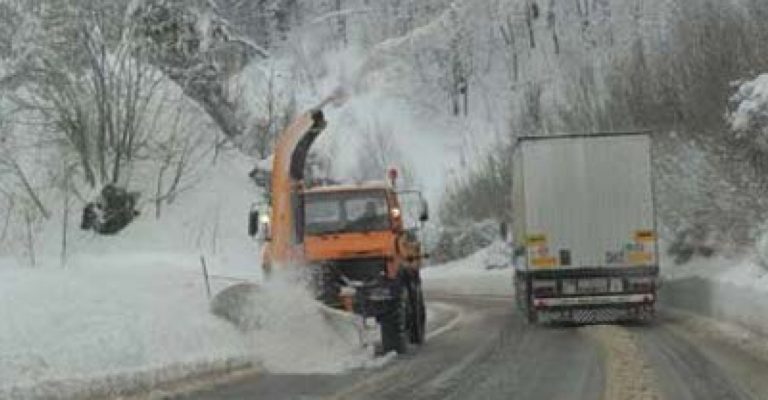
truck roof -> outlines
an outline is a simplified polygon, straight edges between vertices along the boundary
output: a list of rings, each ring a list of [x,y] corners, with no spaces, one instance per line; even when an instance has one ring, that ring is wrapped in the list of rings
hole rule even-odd
[[[375,181],[373,182],[366,182],[358,184],[350,184],[330,185],[318,186],[310,188],[304,191],[306,193],[324,193],[347,192],[354,191],[377,190],[390,190],[392,189],[390,185],[383,181]]]

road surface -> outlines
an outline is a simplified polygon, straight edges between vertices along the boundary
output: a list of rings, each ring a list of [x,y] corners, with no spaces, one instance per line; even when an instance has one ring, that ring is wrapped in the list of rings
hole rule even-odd
[[[529,325],[513,306],[510,299],[490,296],[443,296],[432,293],[428,301],[451,306],[434,320],[430,329],[434,333],[426,345],[379,368],[340,375],[299,375],[258,373],[175,397],[185,399],[476,399],[608,400],[653,399],[678,400],[768,399],[768,363],[692,329],[684,316],[662,312],[656,323],[645,326],[602,326],[558,327]]]

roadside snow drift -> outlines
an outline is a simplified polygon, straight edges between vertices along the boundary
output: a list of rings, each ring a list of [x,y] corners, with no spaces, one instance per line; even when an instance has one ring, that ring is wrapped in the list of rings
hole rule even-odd
[[[513,277],[513,269],[510,264],[511,258],[508,253],[508,244],[498,241],[487,247],[464,259],[458,260],[442,265],[428,267],[422,270],[422,278],[424,287],[427,292],[456,295],[469,295],[514,296]]]
[[[714,258],[707,260],[697,259],[686,265],[665,268],[664,285],[660,291],[660,299],[663,304],[728,323],[734,323],[763,335],[768,335],[768,323],[765,318],[768,314],[768,271],[748,258],[738,261],[721,258]]]
[[[66,270],[30,269],[0,271],[0,317],[3,323],[0,333],[0,398],[6,398],[10,387],[33,388],[37,384],[55,381],[77,380],[97,382],[102,378],[120,374],[132,374],[142,370],[153,370],[178,364],[213,363],[244,355],[244,338],[224,322],[207,313],[208,303],[201,276],[193,264],[185,266],[183,257],[151,260],[126,257],[121,260],[93,258],[89,264]],[[42,398],[55,394],[42,392]]]
[[[145,209],[140,218],[115,237],[97,236],[90,232],[70,232],[67,259],[62,263],[58,221],[45,229],[37,244],[38,258],[35,268],[14,257],[0,259],[0,398],[76,398],[109,396],[147,389],[166,380],[251,365],[281,372],[336,372],[367,365],[372,356],[362,348],[351,323],[321,316],[318,306],[297,282],[282,279],[262,285],[258,245],[246,235],[247,213],[259,191],[247,178],[249,162],[234,156],[217,163],[169,207],[164,208],[162,219],[155,219],[151,207]],[[244,281],[260,284],[264,292],[250,305],[260,316],[261,328],[244,332],[229,322],[212,314],[202,271],[202,259],[208,268],[212,295],[229,286]]]

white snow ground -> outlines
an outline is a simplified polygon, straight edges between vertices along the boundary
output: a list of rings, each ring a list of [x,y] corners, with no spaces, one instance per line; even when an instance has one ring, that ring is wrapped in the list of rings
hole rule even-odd
[[[67,262],[61,263],[59,228],[49,227],[37,239],[37,264],[32,268],[25,259],[0,257],[0,398],[78,398],[146,386],[167,379],[179,379],[189,374],[249,363],[279,372],[335,372],[371,364],[372,355],[349,337],[353,326],[320,316],[310,296],[296,287],[278,280],[265,286],[256,306],[263,321],[263,328],[246,334],[210,313],[200,259],[203,255],[209,268],[213,293],[242,279],[260,283],[259,248],[246,234],[247,211],[258,193],[247,177],[249,163],[244,159],[222,159],[196,185],[164,210],[163,218],[156,221],[151,208],[117,237],[99,237],[89,232],[70,231]]]
[[[501,241],[497,241],[490,246],[475,253],[465,259],[455,261],[442,265],[428,267],[422,270],[423,287],[428,291],[456,295],[469,295],[506,296],[513,297],[514,289],[512,281],[513,269],[507,262],[512,258],[507,256],[508,246]],[[489,270],[488,266],[495,267]]]
[[[10,392],[24,398],[28,388],[46,392],[52,381],[78,380],[96,382],[111,376],[132,374],[144,370],[157,370],[179,364],[220,362],[246,354],[244,338],[225,322],[209,314],[207,300],[199,268],[180,257],[143,256],[83,259],[84,263],[68,269],[6,269],[0,272],[0,320],[4,321],[0,335],[0,399]],[[16,386],[16,393],[7,391]]]
[[[370,348],[361,348],[353,323],[318,312],[318,306],[293,279],[275,279],[264,285],[254,308],[261,328],[245,333],[210,313],[199,256],[205,255],[211,273],[213,294],[240,279],[261,280],[257,261],[258,248],[240,232],[250,195],[239,199],[227,185],[236,185],[241,168],[236,163],[220,166],[209,182],[217,191],[190,192],[183,198],[195,206],[181,205],[178,225],[164,226],[145,216],[125,231],[126,239],[82,237],[71,246],[81,246],[63,268],[58,257],[42,257],[37,267],[24,266],[14,259],[0,259],[0,357],[0,398],[73,398],[116,393],[212,370],[244,366],[250,363],[274,372],[311,373],[336,373],[353,368],[376,367],[390,358],[374,359]],[[487,270],[485,266],[498,264],[504,244],[498,243],[465,260],[425,270],[425,287],[460,294],[510,295],[511,269]],[[219,222],[219,245],[210,244],[214,235],[201,227]],[[216,207],[226,197],[226,207]]]

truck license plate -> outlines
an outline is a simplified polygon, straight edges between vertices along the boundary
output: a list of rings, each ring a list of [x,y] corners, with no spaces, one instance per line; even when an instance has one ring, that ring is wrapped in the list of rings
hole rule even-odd
[[[578,291],[581,293],[593,293],[608,292],[608,283],[607,279],[601,278],[596,278],[594,279],[580,279],[578,282]]]

